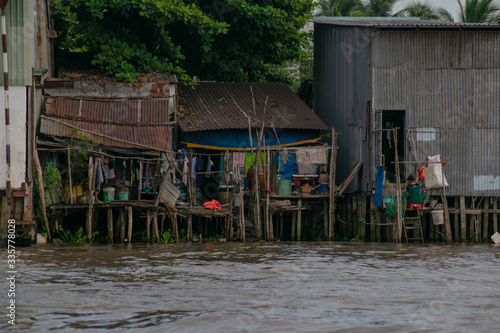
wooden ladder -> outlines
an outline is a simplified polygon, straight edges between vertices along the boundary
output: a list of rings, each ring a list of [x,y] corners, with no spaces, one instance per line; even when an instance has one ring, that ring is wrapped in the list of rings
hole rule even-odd
[[[407,209],[403,218],[403,227],[405,235],[406,243],[410,241],[420,241],[424,243],[423,235],[423,231],[421,223],[420,215],[420,211],[417,207],[416,209]],[[416,213],[416,215],[411,215],[412,213]],[[411,237],[408,236],[411,232]]]

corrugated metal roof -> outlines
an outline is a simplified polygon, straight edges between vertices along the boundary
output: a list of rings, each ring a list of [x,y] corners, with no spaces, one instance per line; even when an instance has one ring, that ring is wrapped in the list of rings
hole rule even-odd
[[[166,151],[170,149],[170,133],[168,127],[168,114],[169,100],[165,99],[141,100],[86,99],[48,98],[46,104],[46,113],[41,119],[40,133],[53,136],[77,138],[82,135],[99,145],[122,148],[151,149]],[[76,133],[75,128],[79,133]]]
[[[209,130],[236,129],[248,129],[248,114],[253,124],[256,120],[261,121],[264,116],[265,97],[269,97],[265,114],[265,124],[269,125],[273,124],[275,128],[288,129],[299,129],[320,130],[328,128],[307,105],[283,83],[229,83],[216,82],[212,83],[200,83],[195,88],[180,86],[178,94],[178,113],[179,125],[184,132],[189,132]],[[255,114],[253,108],[251,88],[253,92],[255,103]]]
[[[124,124],[141,126],[146,125],[157,125],[167,123],[169,116],[168,110],[169,106],[169,99],[134,100],[88,99],[48,98],[45,105],[46,107],[45,115],[88,122],[93,122],[117,124],[126,125]]]
[[[361,18],[354,18],[350,19],[343,17],[317,17],[313,20],[315,24],[326,24],[344,26],[359,26],[368,27],[391,28],[417,28],[421,27],[426,28],[472,28],[474,29],[479,28],[500,29],[500,24],[484,23],[475,23],[453,22],[430,20],[409,19],[395,18],[371,18],[367,19]]]
[[[32,69],[34,66],[34,33],[33,29],[34,15],[34,0],[27,0],[23,1],[9,1],[5,9],[6,20],[9,81],[9,86],[31,86],[32,82]],[[4,80],[3,75],[0,75],[0,85],[4,85]],[[2,74],[4,70],[2,61],[0,64],[0,71]]]

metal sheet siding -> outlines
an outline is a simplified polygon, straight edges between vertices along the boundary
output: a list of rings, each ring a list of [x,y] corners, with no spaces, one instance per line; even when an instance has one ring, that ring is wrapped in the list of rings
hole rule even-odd
[[[34,0],[25,0],[21,1],[9,1],[6,7],[7,50],[9,69],[9,85],[14,86],[31,86],[32,70],[34,66],[34,33],[33,29],[34,15]],[[3,62],[0,62],[0,73],[3,73]],[[0,75],[0,84],[4,85],[3,75]]]
[[[315,111],[326,124],[340,132],[337,168],[337,178],[343,180],[354,162],[361,159],[365,166],[362,170],[362,178],[356,180],[348,191],[367,190],[365,183],[373,181],[375,167],[373,134],[376,110],[404,110],[406,115],[406,129],[414,131],[436,131],[420,136],[416,142],[417,160],[425,160],[430,156],[442,153],[448,160],[448,164],[444,169],[448,182],[447,194],[471,196],[486,195],[500,196],[500,67],[500,27],[491,25],[475,29],[476,25],[465,25],[463,30],[426,25],[426,29],[400,29],[389,22],[383,23],[375,22],[358,24],[354,21],[344,24],[337,22],[330,24],[315,24],[315,36],[314,101]],[[409,143],[405,143],[405,160],[413,161]],[[371,100],[370,115],[366,117],[366,107]],[[368,42],[361,42],[362,35],[370,37]],[[368,139],[363,141],[363,132],[366,128]],[[406,27],[403,21],[400,27]]]
[[[81,130],[83,135],[101,145],[125,148],[169,150],[170,146],[170,132],[167,125],[168,119],[169,99],[156,99],[148,100],[134,99],[130,100],[98,99],[94,98],[90,99],[77,98],[73,99],[49,97],[46,102],[45,118],[42,119],[40,132],[49,136],[76,137],[73,128]]]
[[[339,182],[344,179],[357,161],[362,161],[366,167],[369,163],[369,149],[368,145],[371,129],[367,111],[368,103],[371,99],[371,87],[369,83],[369,76],[371,40],[371,33],[369,29],[361,28],[337,27],[320,24],[315,24],[314,45],[315,62],[314,73],[314,103],[315,111],[330,128],[334,128],[339,133],[339,148],[337,156],[337,163],[336,176]],[[366,190],[371,180],[368,168],[362,168],[359,176],[355,178],[349,189],[354,190]]]
[[[404,110],[406,114],[406,128],[412,130],[424,130],[428,129],[443,130],[442,145],[442,157],[448,158],[448,164],[444,170],[450,186],[447,190],[447,195],[500,195],[500,132],[500,95],[498,91],[500,84],[499,56],[500,30],[462,31],[408,31],[385,30],[376,32],[373,44],[374,61],[373,74],[373,108],[384,110]],[[417,151],[418,161],[441,152],[441,141],[437,133],[434,139],[417,141]],[[405,160],[412,161],[413,159],[407,146]]]

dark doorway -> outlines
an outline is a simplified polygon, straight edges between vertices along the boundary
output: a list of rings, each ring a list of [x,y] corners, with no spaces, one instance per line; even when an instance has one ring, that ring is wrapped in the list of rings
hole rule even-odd
[[[383,131],[381,145],[383,155],[386,168],[386,181],[393,183],[397,182],[396,181],[395,163],[396,153],[398,154],[399,161],[404,161],[405,143],[405,110],[390,111],[384,110],[382,112],[382,129],[387,129],[398,128],[397,135],[397,153],[396,151],[396,146],[392,131]],[[400,164],[400,181],[404,182],[405,169],[404,164]]]

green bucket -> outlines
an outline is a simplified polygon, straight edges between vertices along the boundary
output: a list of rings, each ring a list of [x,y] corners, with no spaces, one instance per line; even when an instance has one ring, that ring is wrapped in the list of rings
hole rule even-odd
[[[279,180],[278,183],[278,195],[291,195],[291,180]]]

